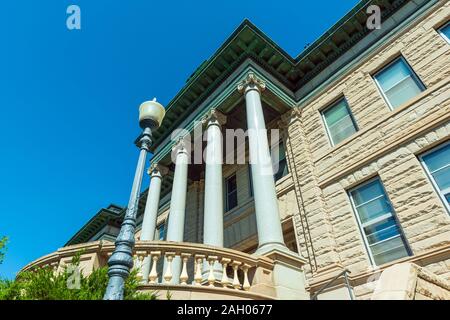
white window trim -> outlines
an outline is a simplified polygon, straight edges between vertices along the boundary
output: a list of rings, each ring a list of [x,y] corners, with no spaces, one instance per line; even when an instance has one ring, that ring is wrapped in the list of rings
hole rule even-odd
[[[419,159],[427,175],[439,197],[443,203],[445,208],[446,208],[448,214],[450,214],[450,206],[447,202],[446,198],[445,197],[445,193],[442,192],[436,182],[423,158],[427,155],[432,153],[450,144],[450,140],[446,142],[441,144],[424,153],[419,156]]]
[[[325,113],[327,110],[331,109],[336,106],[342,101],[344,100],[348,113],[353,124],[355,128],[355,132],[353,134],[346,138],[346,139],[353,135],[354,134],[359,131],[358,125],[357,124],[354,118],[349,105],[345,97],[346,96],[344,96],[334,102],[322,110],[320,111],[321,117],[325,127],[329,141],[333,148],[336,144],[333,139],[327,122],[326,120]],[[341,142],[337,143],[338,144]]]
[[[420,88],[423,91],[427,89],[421,80],[417,75],[413,69],[409,64],[406,59],[402,56],[400,56],[389,63],[380,70],[374,74],[372,78],[373,78],[377,86],[379,91],[384,99],[388,105],[388,106],[391,111],[395,109],[387,97],[382,87],[377,78],[377,74],[378,75],[390,67],[399,60],[399,59],[403,61],[411,73],[411,77],[416,83]],[[399,107],[398,105],[397,108]]]
[[[375,267],[378,266],[376,263],[373,255],[370,248],[371,245],[368,242],[367,236],[364,231],[362,223],[358,213],[357,208],[352,197],[351,192],[378,179],[380,183],[387,201],[388,201],[391,207],[393,212],[390,212],[395,221],[399,231],[398,237],[399,235],[402,239],[406,250],[411,257],[412,251],[409,246],[409,244],[404,234],[401,226],[398,220],[391,202],[384,187],[382,180],[377,176],[373,178],[366,181],[347,191],[350,199],[351,204],[358,223],[358,227],[362,236],[364,245],[371,265]],[[381,243],[383,240],[377,243]]]
[[[438,33],[450,44],[450,39],[446,36],[448,35],[444,34],[442,30],[448,26],[450,25],[450,21],[449,21],[438,29]]]

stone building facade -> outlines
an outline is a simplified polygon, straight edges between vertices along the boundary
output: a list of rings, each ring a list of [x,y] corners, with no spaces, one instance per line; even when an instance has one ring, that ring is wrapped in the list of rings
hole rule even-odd
[[[171,191],[176,167],[171,161],[170,152],[175,143],[170,134],[178,127],[193,132],[195,120],[201,119],[213,108],[228,118],[223,128],[245,128],[245,100],[236,90],[237,84],[250,74],[264,82],[266,87],[261,96],[266,128],[280,129],[281,135],[280,171],[274,182],[285,246],[304,260],[305,289],[310,297],[319,292],[319,299],[349,299],[348,287],[341,274],[346,269],[352,293],[356,299],[389,298],[402,290],[389,289],[389,278],[414,276],[418,285],[409,291],[402,291],[403,297],[422,299],[449,298],[450,262],[450,44],[449,36],[450,3],[446,1],[415,1],[363,1],[297,58],[292,58],[249,22],[245,21],[215,54],[198,69],[168,107],[165,123],[155,135],[153,163],[168,167],[168,173],[164,175],[154,240],[165,240],[166,231],[170,226]],[[223,246],[252,255],[258,248],[258,229],[251,164],[240,164],[224,164],[222,169],[224,197],[223,228]],[[189,167],[183,241],[189,243],[204,243],[205,166],[194,165]],[[68,242],[68,246],[115,237],[124,210],[104,209]],[[368,5],[378,4],[382,10],[382,24],[380,30],[368,30],[365,24]],[[145,216],[146,190],[141,198],[138,226]],[[142,236],[140,228],[135,239],[140,240]]]

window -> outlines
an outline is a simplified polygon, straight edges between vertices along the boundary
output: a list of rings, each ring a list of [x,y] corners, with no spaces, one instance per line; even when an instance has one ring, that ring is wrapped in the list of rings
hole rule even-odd
[[[158,240],[164,240],[165,238],[165,224],[163,223],[158,227],[157,231],[158,229]]]
[[[420,157],[422,163],[434,186],[438,192],[448,211],[450,212],[450,141],[428,152]]]
[[[447,22],[444,26],[439,29],[439,32],[448,43],[450,43],[450,22]]]
[[[379,72],[374,76],[375,80],[383,95],[391,108],[394,109],[417,95],[425,89],[425,87],[415,74],[403,57],[399,57]]]
[[[234,174],[227,178],[225,182],[226,186],[226,211],[229,211],[237,206],[237,191],[236,174]]]
[[[352,204],[369,253],[370,258],[373,264],[379,265],[410,255],[410,252],[396,218],[395,214],[389,201],[379,178],[375,178],[354,189],[349,192]]]
[[[277,145],[272,148],[272,161],[274,169],[274,180],[276,181],[283,177],[289,173],[286,158],[286,154],[284,145],[283,141],[280,141]]]
[[[333,146],[337,144],[357,131],[357,127],[349,108],[347,103],[345,99],[342,99],[326,109],[322,112],[322,116],[324,120],[329,137]]]

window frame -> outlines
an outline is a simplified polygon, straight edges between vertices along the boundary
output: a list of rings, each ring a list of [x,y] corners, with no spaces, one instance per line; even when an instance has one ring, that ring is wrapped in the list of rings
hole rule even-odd
[[[225,212],[228,212],[234,209],[239,206],[239,203],[237,195],[238,191],[237,180],[237,176],[236,171],[225,178],[224,181],[225,187],[224,185],[225,197]],[[234,208],[229,208],[229,199],[228,197],[230,193],[228,191],[228,180],[234,176],[235,177],[236,185],[235,194],[236,192],[236,206],[232,207]]]
[[[283,139],[280,139],[278,143],[278,153],[279,155],[281,154],[280,149],[281,144],[283,147],[284,152],[281,157],[279,156],[278,161],[278,171],[273,173],[274,181],[275,183],[280,180],[284,177],[288,175],[290,173],[287,160],[286,149],[286,145]],[[281,168],[280,163],[284,162],[283,161],[285,162],[285,167],[287,170],[286,174],[282,175],[281,176],[277,178],[277,174],[278,174]]]
[[[166,224],[167,223],[163,222],[159,224],[156,229],[158,233],[157,236],[158,234],[158,241],[164,241],[166,238]],[[161,228],[163,231],[163,236],[161,239]]]
[[[443,39],[446,40],[447,43],[450,44],[450,39],[442,30],[447,27],[450,26],[450,21],[447,22],[443,25],[437,29],[438,32]]]
[[[426,151],[418,156],[420,162],[425,171],[425,172],[433,187],[437,193],[449,215],[450,215],[450,205],[447,201],[444,195],[437,184],[428,167],[424,159],[422,158],[440,149],[445,147],[450,144],[450,140],[447,141],[442,143]]]
[[[390,206],[393,211],[389,213],[394,220],[399,231],[399,235],[402,239],[404,243],[408,256],[412,256],[413,254],[409,244],[405,235],[404,234],[403,229],[399,221],[396,213],[387,192],[381,179],[379,176],[376,176],[363,182],[348,190],[347,189],[347,193],[351,203],[352,209],[356,218],[357,222],[369,260],[370,264],[375,267],[379,266],[375,261],[366,235],[364,229],[363,224],[360,217],[352,195],[351,193],[355,190],[368,184],[376,180],[378,180],[384,193],[384,195]],[[387,263],[393,262],[397,260],[393,260]],[[382,240],[384,241],[388,240],[393,238]]]
[[[390,110],[392,111],[400,107],[401,105],[398,106],[394,108],[389,100],[386,95],[379,82],[377,78],[377,75],[381,74],[383,72],[397,62],[397,61],[402,60],[405,64],[411,73],[413,79],[420,88],[422,92],[426,90],[426,87],[422,81],[408,62],[402,54],[391,61],[372,75],[372,77],[375,82],[377,87],[383,98],[386,102],[387,103]],[[405,102],[405,103],[409,101],[414,98],[410,98],[410,99]]]
[[[359,128],[354,117],[347,100],[345,96],[341,96],[341,97],[335,100],[330,104],[321,110],[320,111],[321,117],[324,124],[330,145],[333,147],[337,145],[343,141],[347,139],[358,132]],[[349,115],[352,122],[355,128],[355,132],[354,133],[343,140],[337,143],[334,142],[325,116],[325,112],[337,106],[341,101],[344,101]]]

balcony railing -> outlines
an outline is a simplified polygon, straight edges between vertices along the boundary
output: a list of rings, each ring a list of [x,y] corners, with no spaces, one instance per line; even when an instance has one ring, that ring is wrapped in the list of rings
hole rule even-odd
[[[151,266],[148,281],[149,284],[167,284],[178,283],[181,285],[207,286],[212,287],[221,286],[228,289],[249,291],[251,287],[249,279],[249,274],[255,274],[257,268],[262,268],[269,271],[273,269],[273,264],[270,259],[263,257],[257,257],[238,251],[224,248],[220,248],[194,243],[185,243],[161,241],[139,241],[135,247],[135,267],[139,271],[138,275],[142,277],[141,268],[146,257],[150,258]],[[174,275],[172,272],[172,264],[175,257],[179,257],[182,265],[179,279],[174,279]],[[214,267],[219,263],[222,268],[221,276],[219,279]],[[160,260],[165,261],[166,265],[165,271],[163,272],[161,263],[157,264]],[[188,268],[189,262],[193,263],[193,268]]]
[[[230,249],[213,247],[201,244],[160,241],[139,241],[135,247],[135,268],[139,271],[138,275],[142,278],[141,268],[147,256],[151,262],[151,266],[148,281],[149,284],[164,284],[169,285],[175,282],[181,285],[207,286],[212,287],[220,286],[227,289],[250,291],[251,287],[250,275],[254,275],[258,268],[269,271],[273,270],[274,265],[270,258],[263,257],[259,257]],[[174,281],[171,267],[175,257],[179,257],[181,261],[181,273],[178,279]],[[220,279],[214,269],[217,264],[221,265],[222,270]],[[165,271],[162,271],[160,261],[166,261],[166,266]],[[193,263],[193,268],[189,268],[189,262]]]
[[[280,252],[271,256],[260,256],[226,248],[221,248],[195,243],[184,243],[161,241],[137,241],[134,250],[134,268],[138,270],[138,276],[143,277],[142,266],[146,263],[150,263],[150,269],[147,279],[142,279],[142,290],[164,290],[189,292],[214,293],[227,297],[255,299],[270,299],[279,298],[278,293],[279,284],[273,282],[276,277],[273,276],[277,263],[281,262],[283,266],[291,265],[294,272],[300,272],[304,261],[287,254]],[[105,266],[114,249],[114,244],[110,242],[97,241],[78,245],[64,247],[31,263],[23,268],[22,271],[48,266],[54,267],[55,273],[71,262],[72,257],[81,251],[80,264],[81,272],[87,275],[97,268]],[[181,272],[178,279],[174,279],[175,275],[171,269],[175,259],[181,259]]]

